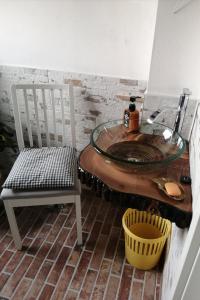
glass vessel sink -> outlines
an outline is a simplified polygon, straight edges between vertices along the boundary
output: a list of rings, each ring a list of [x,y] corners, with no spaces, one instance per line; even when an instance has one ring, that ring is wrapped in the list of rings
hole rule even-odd
[[[185,140],[176,132],[175,132],[170,128],[158,123],[150,124],[144,121],[140,126],[140,130],[136,133],[130,132],[123,124],[123,120],[116,120],[101,124],[94,129],[91,135],[91,143],[98,153],[102,154],[105,159],[108,163],[114,163],[116,166],[124,171],[131,172],[142,172],[153,171],[164,167],[181,156],[185,149]]]

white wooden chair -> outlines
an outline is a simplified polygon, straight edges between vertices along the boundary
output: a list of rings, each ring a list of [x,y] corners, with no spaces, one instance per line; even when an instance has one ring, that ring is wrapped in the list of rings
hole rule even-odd
[[[41,128],[41,116],[43,115],[44,119],[43,122],[46,138],[46,146],[50,147],[51,142],[50,135],[54,130],[54,146],[59,146],[58,135],[59,137],[58,124],[60,127],[62,137],[62,145],[64,148],[67,144],[67,139],[66,132],[67,132],[65,116],[66,114],[65,110],[67,109],[66,100],[69,99],[69,107],[68,107],[70,118],[72,147],[76,147],[75,127],[74,106],[73,87],[69,85],[39,84],[18,84],[12,86],[12,96],[17,140],[20,152],[25,148],[24,130],[25,124],[26,126],[30,148],[34,147],[35,142],[34,137],[34,125],[35,127],[38,147],[42,148],[44,143]],[[1,194],[5,207],[12,235],[17,249],[21,251],[22,243],[14,212],[14,207],[20,207],[44,205],[64,204],[69,203],[75,203],[76,210],[77,232],[78,245],[82,245],[81,209],[80,194],[80,186],[75,166],[76,177],[74,186],[63,190],[48,190],[26,191],[16,191],[8,188],[4,188]],[[60,106],[59,124],[57,123],[56,112],[58,115],[58,110],[59,104],[54,102],[59,102]],[[34,111],[35,117],[34,124],[30,122],[31,118],[30,118],[33,111]],[[25,109],[25,118],[23,119],[24,114],[21,113],[20,109],[22,105]],[[39,104],[39,95],[40,97],[40,106],[43,106],[43,110],[38,108]],[[47,100],[50,100],[49,109],[48,108]],[[67,93],[66,98],[63,93]],[[20,92],[22,96],[18,97]],[[51,125],[49,121],[49,117],[51,120]],[[59,95],[56,99],[55,95]]]

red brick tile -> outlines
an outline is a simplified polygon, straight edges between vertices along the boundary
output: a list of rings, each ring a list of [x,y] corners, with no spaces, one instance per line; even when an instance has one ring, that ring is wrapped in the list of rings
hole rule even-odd
[[[14,242],[13,240],[9,245],[7,249],[13,251],[17,250],[16,249]]]
[[[36,217],[37,217],[37,212],[35,207],[33,208],[26,208],[20,215],[17,219],[17,223],[18,225],[21,238],[23,239],[32,226],[34,222]]]
[[[20,228],[20,232],[21,238],[24,238],[29,231],[32,227],[35,222],[38,218],[38,211],[37,207],[33,207],[33,210],[29,213],[29,217],[28,218],[24,218],[25,222],[23,221],[22,220],[23,224]],[[42,228],[41,227],[41,224],[38,224],[38,229]],[[31,236],[30,237],[31,239]]]
[[[53,260],[57,259],[57,257],[69,233],[69,229],[65,228],[62,228],[62,229],[57,239],[54,243],[54,244],[49,253],[47,258]]]
[[[33,241],[33,239],[25,237],[23,240],[23,246],[22,250],[24,251],[27,250]]]
[[[23,280],[22,278],[22,280],[18,286],[12,298],[10,299],[15,300],[19,300],[24,299],[24,297],[26,294],[30,286],[32,281],[24,278]]]
[[[125,248],[124,241],[120,240],[119,241],[117,249],[116,256],[115,256],[112,268],[112,274],[119,275],[120,277],[122,270],[123,264],[125,257],[125,251],[124,246]]]
[[[105,254],[105,258],[112,259],[114,258],[116,247],[120,234],[120,229],[118,228],[113,227],[111,231],[110,238],[109,236],[109,241],[107,246]]]
[[[28,270],[26,274],[26,277],[29,278],[34,279],[45,258],[50,249],[51,245],[51,244],[45,242],[40,249],[33,261]]]
[[[33,219],[36,222],[32,222],[31,226],[32,225],[33,225],[30,231],[28,232],[27,237],[31,238],[35,238],[40,230],[45,221],[46,217],[47,219],[48,212],[47,208],[41,208],[40,206],[40,213],[37,217]],[[30,225],[28,228],[30,229]]]
[[[94,250],[99,234],[101,229],[102,223],[98,222],[95,222],[93,227],[89,238],[87,242],[86,243],[86,249],[88,250],[92,250],[90,251]]]
[[[82,217],[86,218],[88,214],[93,203],[93,202],[90,197],[86,197],[83,202],[82,209]]]
[[[27,250],[30,245],[33,241],[34,240],[26,237],[23,239],[22,240],[22,250]],[[16,251],[16,247],[15,246],[14,241],[12,241],[9,246],[8,249],[14,251]]]
[[[31,263],[33,258],[29,256],[25,256],[20,265],[10,278],[7,283],[4,287],[2,294],[6,297],[10,297],[13,293],[20,281],[26,271]]]
[[[99,299],[103,299],[103,298],[105,291],[107,283],[109,276],[111,265],[111,261],[105,260],[103,260],[98,277],[96,283],[92,296],[92,299],[95,300]]]
[[[63,248],[53,268],[50,273],[50,274],[48,278],[48,282],[52,284],[56,284],[65,265],[71,251],[71,248],[67,247],[63,247]]]
[[[85,275],[87,271],[88,266],[91,258],[91,253],[89,252],[84,251],[81,258],[76,272],[73,278],[71,285],[71,289],[78,290],[79,290],[83,281]]]
[[[97,271],[92,270],[88,270],[84,281],[83,286],[81,290],[80,297],[79,295],[79,300],[84,300],[88,299],[89,300],[93,290],[94,286],[94,284],[96,280],[98,274]]]
[[[97,201],[95,202],[94,202],[87,217],[85,222],[83,226],[83,231],[88,232],[90,232],[94,222],[96,216],[100,205],[100,203],[101,202]]]
[[[32,286],[27,295],[25,298],[27,300],[33,300],[37,299],[37,297],[41,291],[45,281],[48,275],[53,264],[53,262],[47,261],[45,261],[42,266],[39,272],[34,281]]]
[[[118,290],[120,279],[121,278],[110,276],[110,279],[109,280],[106,294],[105,299],[106,300],[116,299],[116,297]]]
[[[30,217],[33,215],[35,215],[36,208],[34,207],[27,207],[23,209],[21,213],[17,216],[16,215],[17,221],[17,222],[19,229],[21,235],[21,231],[25,228],[27,223],[30,224],[29,222],[29,218],[33,219]],[[26,228],[29,230],[30,228],[31,227]],[[14,209],[15,211],[17,210],[15,209]]]
[[[155,294],[154,299],[155,300],[160,300],[160,286],[156,286]]]
[[[76,223],[75,223],[69,234],[65,243],[66,246],[72,247],[76,247],[75,243],[77,242],[77,230]],[[87,239],[88,233],[84,232],[82,232],[83,243],[84,245],[84,243]]]
[[[59,300],[63,300],[68,287],[70,281],[72,277],[74,271],[74,267],[68,266],[66,266],[60,278],[55,291],[54,290],[53,299]]]
[[[11,259],[6,267],[5,271],[9,273],[13,273],[15,269],[25,254],[25,251],[24,250],[28,249],[28,248],[32,241],[32,239],[26,238],[24,238],[23,243],[23,251],[19,251],[15,252],[14,256]]]
[[[24,227],[27,221],[27,220],[30,216],[32,212],[30,208],[25,208],[27,209],[23,209],[22,213],[19,215],[17,217],[15,212],[15,215],[17,218],[18,227],[20,232],[20,236],[22,237],[22,240],[24,236],[21,235],[21,231]],[[11,235],[11,231],[9,229],[9,235]],[[10,243],[13,244],[15,243]],[[14,246],[13,249],[15,248]],[[16,209],[14,210],[16,211]],[[10,249],[10,246],[9,247]]]
[[[82,252],[82,248],[80,246],[76,245],[73,249],[71,253],[69,258],[68,263],[70,265],[76,266],[78,262]]]
[[[135,269],[134,276],[134,278],[140,280],[144,280],[145,272],[144,270]]]
[[[8,280],[10,276],[10,275],[3,273],[1,273],[0,276],[0,293],[1,291]]]
[[[68,215],[68,213],[69,215],[71,211],[73,206],[75,205],[71,203],[69,204],[65,204],[61,211],[62,215],[63,213]]]
[[[57,219],[50,232],[46,240],[49,242],[54,242],[57,237],[58,234],[66,219],[66,215],[64,215],[60,214]]]
[[[155,271],[151,270],[153,271],[146,271],[145,274],[145,279],[144,292],[143,299],[146,300],[154,300],[154,296],[156,284],[156,275]]]
[[[108,241],[108,237],[109,236],[100,234],[99,238],[97,242],[96,248],[95,248],[91,263],[90,262],[90,266],[92,269],[99,270],[99,269],[101,265],[104,254],[105,249]]]
[[[49,214],[45,222],[46,223],[52,225],[53,225],[56,220],[58,216],[59,212],[58,210],[53,210],[55,211],[49,212]]]
[[[161,272],[157,271],[156,276],[156,282],[158,285],[161,284],[161,280],[162,276]]]
[[[27,252],[29,255],[35,256],[38,251],[40,248],[43,242],[43,239],[41,238],[36,238],[29,248]]]
[[[0,229],[0,241],[6,234],[7,232],[8,234],[9,227],[8,220],[7,222],[7,217],[5,215],[4,219],[4,222],[1,224]]]
[[[65,300],[76,300],[78,296],[78,295],[79,294],[74,291],[69,290],[67,293],[67,296],[66,294]]]
[[[41,269],[40,270],[36,278],[36,279],[40,280],[45,281],[53,265],[53,262],[49,261],[44,261],[44,262]]]
[[[121,208],[119,209],[118,209],[116,217],[114,222],[114,226],[117,227],[122,228],[122,218],[124,213],[126,209],[122,208]]]
[[[10,273],[14,273],[15,270],[23,257],[24,257],[25,253],[21,251],[17,251],[14,255],[10,261],[7,265],[5,269],[5,272]]]
[[[51,227],[50,225],[46,224],[44,224],[42,228],[41,229],[41,230],[36,238],[29,248],[27,253],[31,255],[35,255],[37,253],[40,248],[40,247],[48,234]]]
[[[111,205],[110,202],[105,201],[101,200],[101,202],[102,202],[98,213],[96,217],[97,220],[103,222],[104,222],[106,216],[108,211],[109,210]]]
[[[45,300],[50,299],[53,293],[54,289],[54,287],[50,285],[46,284],[43,289],[41,294],[39,298],[39,300]]]
[[[37,300],[40,296],[44,299],[61,300],[78,299],[115,299],[119,296],[119,300],[126,299],[129,294],[129,299],[138,300],[142,300],[142,291],[144,292],[145,300],[153,299],[158,300],[160,285],[160,274],[157,270],[149,271],[145,276],[145,271],[135,270],[130,265],[124,264],[124,241],[122,238],[124,234],[121,228],[121,219],[124,210],[116,207],[110,203],[100,199],[96,199],[91,191],[86,191],[82,196],[82,206],[83,218],[88,217],[84,224],[88,232],[83,232],[84,241],[89,236],[85,246],[86,251],[75,245],[77,238],[76,230],[74,205],[69,205],[64,212],[59,213],[51,212],[48,217],[41,218],[38,227],[37,219],[41,208],[34,207],[16,211],[20,229],[23,234],[29,232],[23,241],[23,248],[29,249],[26,251],[16,251],[14,243],[10,242],[0,258],[0,269],[5,265],[4,269],[6,273],[0,273],[0,289],[2,289],[1,295],[10,299],[10,297],[27,300]],[[8,230],[7,236],[4,231],[3,239],[11,236]],[[136,280],[132,280],[131,271],[133,273]],[[51,243],[46,242],[47,238],[51,240]],[[89,257],[84,257],[85,253],[88,253]],[[27,257],[33,261],[27,262]],[[4,217],[4,224],[8,221]],[[69,228],[63,226],[68,223]],[[31,256],[25,254],[30,252]],[[31,280],[25,276],[30,276]],[[148,284],[152,288],[147,288]],[[144,289],[144,281],[146,285]],[[96,213],[94,210],[96,206]],[[56,261],[49,261],[48,259]],[[12,253],[11,257],[8,256]]]
[[[90,199],[87,199],[85,202],[83,208],[82,206],[81,214],[83,218],[86,218],[88,214],[88,213],[90,210],[93,203]]]
[[[70,246],[68,247],[72,247],[74,246],[77,239],[77,231],[76,224],[75,222],[71,230],[65,243],[65,245]]]
[[[14,253],[10,251],[6,250],[2,255],[0,258],[0,273],[10,259],[11,257]]]
[[[125,265],[124,268],[122,277],[120,286],[118,298],[121,299],[125,300],[129,298],[129,294],[131,286],[131,282],[133,274],[133,267],[128,265]]]
[[[64,226],[67,227],[72,228],[73,225],[76,219],[75,207],[74,205],[71,211],[68,216]]]
[[[141,282],[133,281],[133,282],[130,298],[132,300],[142,300],[143,283],[144,282]]]
[[[11,242],[12,241],[12,237],[7,235],[1,240],[0,245],[0,255],[1,255]]]
[[[111,207],[108,212],[105,218],[104,224],[101,232],[102,234],[106,234],[108,235],[110,233],[111,227],[115,219],[116,212],[116,208]]]

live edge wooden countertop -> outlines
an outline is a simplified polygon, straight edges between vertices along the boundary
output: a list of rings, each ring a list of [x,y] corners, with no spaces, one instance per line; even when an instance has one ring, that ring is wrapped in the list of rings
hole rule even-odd
[[[192,214],[192,201],[191,186],[187,184],[182,184],[186,194],[186,198],[182,201],[176,201],[170,198],[163,193],[151,179],[157,177],[169,177],[173,179],[178,182],[180,181],[180,175],[189,175],[189,154],[187,149],[181,157],[163,168],[159,173],[143,174],[126,173],[116,168],[114,164],[106,162],[105,158],[98,154],[92,146],[88,145],[82,152],[79,159],[79,163],[81,168],[85,171],[96,177],[113,190],[118,191],[124,193],[140,195],[146,197],[157,200],[174,208],[186,213]]]

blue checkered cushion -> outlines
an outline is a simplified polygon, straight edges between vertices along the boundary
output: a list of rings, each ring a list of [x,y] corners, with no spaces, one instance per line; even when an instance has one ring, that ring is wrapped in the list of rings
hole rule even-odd
[[[64,148],[60,147],[42,148],[26,148],[20,152],[19,156],[15,162],[11,171],[4,184],[3,183],[3,188],[7,188],[17,190],[27,190],[50,189],[61,189],[68,188],[74,186],[75,182],[76,154],[75,149],[69,146]]]

